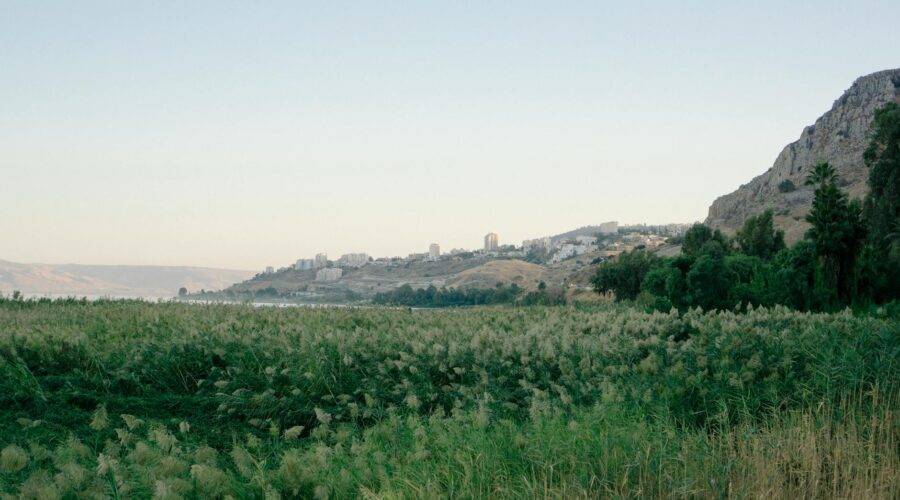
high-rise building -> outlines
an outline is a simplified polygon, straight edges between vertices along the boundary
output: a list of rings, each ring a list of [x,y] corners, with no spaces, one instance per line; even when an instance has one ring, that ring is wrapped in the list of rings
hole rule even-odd
[[[429,259],[435,261],[440,258],[440,246],[436,243],[432,243],[429,247]]]
[[[272,266],[267,266],[265,269],[265,273],[267,274],[271,274],[275,272],[274,267]]]
[[[316,277],[316,281],[324,282],[335,281],[339,280],[341,277],[343,272],[341,268],[324,268],[317,271]]]
[[[337,262],[337,265],[347,267],[361,267],[366,265],[369,261],[369,255],[365,253],[352,253],[350,254],[345,254],[340,257]]]
[[[599,229],[600,234],[616,234],[618,231],[618,221],[611,221],[604,223],[600,224]]]
[[[484,238],[484,252],[494,252],[498,251],[499,247],[498,240],[498,235],[492,232],[487,234]]]
[[[528,240],[524,240],[522,245],[525,252],[527,252],[533,249],[542,249],[550,251],[552,247],[552,243],[551,238],[547,237],[537,238]]]
[[[298,259],[294,266],[296,270],[309,270],[315,267],[315,259]]]
[[[327,265],[328,258],[326,253],[318,253],[315,257],[315,266],[317,269],[326,267]]]

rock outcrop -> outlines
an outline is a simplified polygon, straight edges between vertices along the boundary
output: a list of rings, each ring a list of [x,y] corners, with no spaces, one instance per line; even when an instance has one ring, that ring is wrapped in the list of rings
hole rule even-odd
[[[771,168],[731,193],[717,198],[710,207],[706,223],[727,233],[735,233],[747,218],[770,208],[774,210],[776,224],[785,231],[788,244],[800,240],[808,227],[804,219],[810,208],[814,190],[804,184],[813,167],[819,162],[826,161],[832,164],[840,176],[842,188],[852,197],[862,197],[866,194],[868,173],[863,160],[863,153],[868,143],[867,135],[875,110],[890,102],[900,102],[900,69],[879,72],[857,79],[853,84],[815,124],[805,128],[799,139],[784,148]]]

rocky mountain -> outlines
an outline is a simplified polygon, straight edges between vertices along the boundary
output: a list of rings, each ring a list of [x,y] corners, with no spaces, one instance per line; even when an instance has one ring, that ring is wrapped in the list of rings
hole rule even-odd
[[[254,272],[248,271],[192,267],[168,266],[140,266],[57,264],[25,264],[0,260],[0,293],[9,294],[15,290],[28,294],[165,298],[175,296],[182,285],[192,292],[202,289],[218,290],[252,277]]]
[[[852,197],[862,197],[866,194],[868,173],[862,157],[868,143],[867,135],[875,110],[890,102],[900,102],[900,69],[880,71],[857,79],[834,104],[831,109],[802,131],[800,138],[783,149],[770,169],[736,190],[715,200],[709,209],[706,223],[727,233],[734,233],[747,218],[770,208],[774,210],[776,225],[785,230],[787,242],[791,243],[801,239],[809,225],[803,220],[810,208],[813,196],[813,188],[803,185],[813,167],[819,162],[826,161],[835,167],[842,180],[842,188]]]

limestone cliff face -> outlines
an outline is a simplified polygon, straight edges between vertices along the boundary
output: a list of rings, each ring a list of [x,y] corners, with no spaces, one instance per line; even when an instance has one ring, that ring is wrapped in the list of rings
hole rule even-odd
[[[804,185],[811,170],[818,162],[827,161],[836,169],[842,180],[842,188],[852,197],[862,197],[866,193],[868,173],[862,157],[868,143],[867,134],[875,110],[889,102],[900,102],[900,69],[879,72],[859,78],[853,84],[815,124],[805,128],[799,139],[784,148],[771,168],[731,193],[717,198],[710,207],[706,223],[727,233],[736,232],[747,218],[769,208],[774,210],[776,224],[784,230],[789,244],[801,239],[808,226],[804,219],[810,208],[813,195],[813,189]],[[791,190],[788,180],[795,188]]]

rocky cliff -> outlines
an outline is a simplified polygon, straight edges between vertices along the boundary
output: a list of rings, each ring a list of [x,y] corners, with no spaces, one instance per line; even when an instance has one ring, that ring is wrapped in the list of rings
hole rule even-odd
[[[825,160],[833,165],[842,179],[842,188],[852,197],[862,197],[867,190],[868,173],[862,157],[867,144],[867,133],[875,110],[889,102],[900,102],[900,69],[879,72],[859,78],[853,84],[815,124],[805,128],[797,141],[786,146],[778,156],[772,167],[735,191],[716,199],[710,207],[706,223],[727,233],[736,232],[747,218],[769,208],[774,210],[776,224],[784,230],[789,244],[801,239],[808,226],[804,219],[810,208],[813,195],[813,188],[803,185],[814,165]]]

